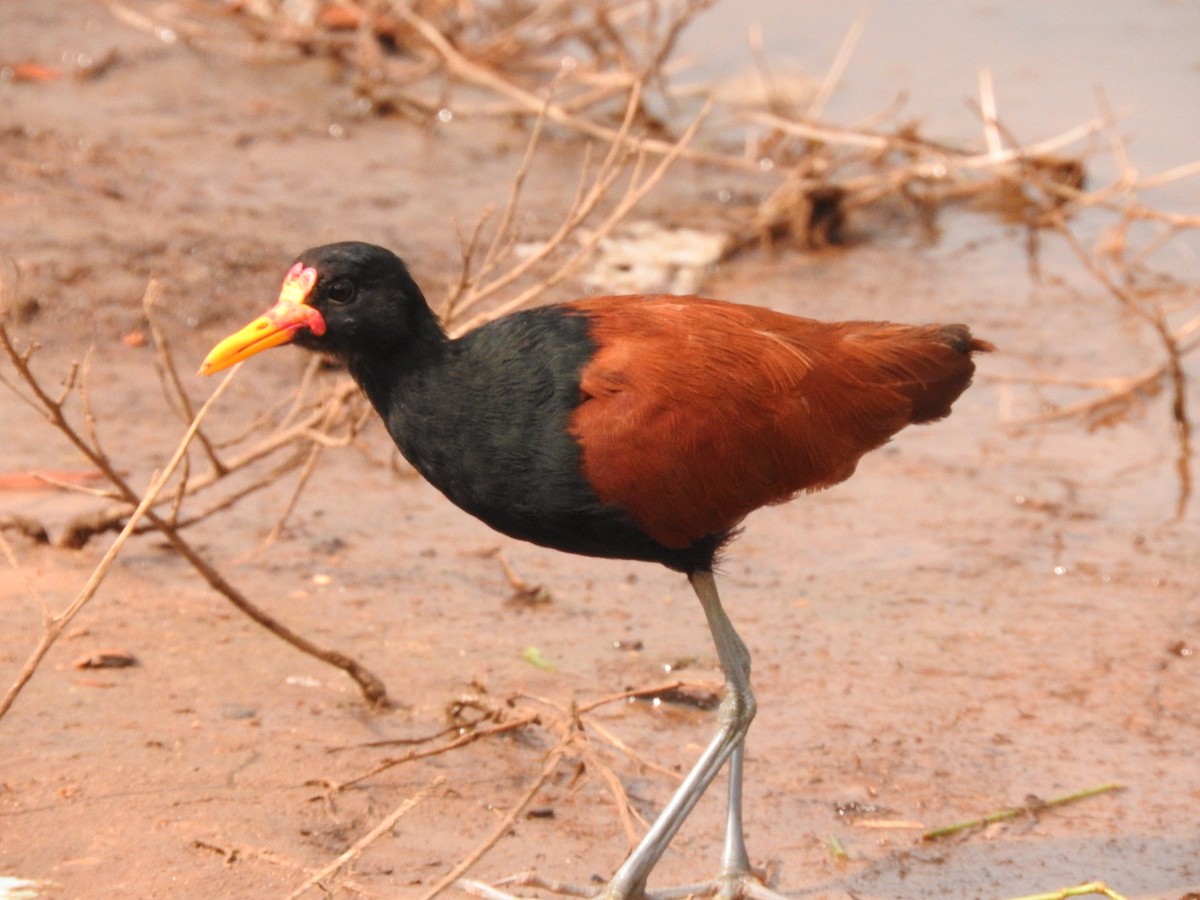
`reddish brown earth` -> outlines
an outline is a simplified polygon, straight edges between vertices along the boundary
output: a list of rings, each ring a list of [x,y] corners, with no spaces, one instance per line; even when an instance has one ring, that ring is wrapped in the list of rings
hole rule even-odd
[[[705,293],[821,317],[964,321],[999,346],[948,421],[902,434],[841,487],[752,515],[722,574],[727,607],[753,651],[760,714],[748,742],[748,841],[788,895],[807,898],[1009,898],[1101,878],[1126,897],[1177,900],[1200,890],[1200,515],[1195,502],[1177,518],[1176,445],[1164,396],[1147,397],[1117,425],[1089,432],[1076,423],[1015,426],[1013,421],[1079,395],[1037,391],[1009,376],[1101,377],[1136,373],[1161,360],[1156,342],[1051,240],[1032,278],[1022,231],[962,212],[945,215],[937,242],[901,226],[861,228],[851,250],[742,257],[710,275]],[[372,712],[342,674],[299,654],[244,618],[153,537],[137,538],[0,723],[0,875],[33,880],[39,897],[284,897],[346,849],[407,797],[445,779],[340,876],[325,883],[334,896],[418,897],[481,843],[536,776],[555,740],[556,708],[675,678],[717,686],[716,660],[698,607],[683,578],[647,565],[579,559],[508,541],[456,510],[424,483],[371,461],[389,458],[385,435],[373,424],[357,451],[327,453],[282,538],[260,549],[293,490],[286,482],[187,533],[239,588],[305,636],[353,655],[385,679],[397,708]],[[456,122],[435,131],[360,115],[321,63],[244,62],[164,44],[115,22],[100,5],[24,3],[0,10],[0,64],[119,52],[114,65],[95,81],[0,82],[0,245],[22,272],[13,334],[42,344],[37,369],[50,384],[90,350],[90,392],[107,450],[139,485],[172,453],[183,428],[163,402],[150,349],[121,342],[143,319],[139,300],[150,276],[164,282],[164,324],[188,372],[211,343],[269,303],[293,254],[328,239],[360,238],[396,246],[436,294],[458,263],[453,225],[504,199],[525,132]],[[530,806],[471,873],[485,880],[529,868],[577,883],[612,872],[629,846],[601,767],[572,750]],[[647,818],[671,791],[672,778],[613,750],[601,728],[665,770],[685,770],[713,729],[711,711],[642,702],[611,704],[591,714],[587,738]],[[43,617],[34,592],[54,611],[66,607],[96,565],[110,537],[69,552],[7,535],[19,564],[0,577],[0,687],[7,688],[36,644]],[[334,795],[321,786],[361,775],[408,748],[364,746],[441,731],[450,703],[481,691],[494,702],[543,711],[543,724],[387,770]],[[0,472],[81,469],[73,451],[6,387],[0,389]],[[277,350],[244,369],[209,421],[214,436],[232,436],[297,382],[301,354]],[[666,884],[711,875],[719,845],[721,798],[714,790],[680,835],[655,876]],[[1125,789],[929,844],[921,830],[1112,781]],[[577,149],[553,144],[526,231],[548,230],[575,180]],[[41,519],[52,532],[96,502],[78,494],[6,489],[0,510]],[[696,218],[730,182],[712,172],[681,176],[643,212]],[[515,602],[492,549],[554,597],[537,607]],[[79,670],[73,662],[115,648],[137,657],[130,668]],[[192,397],[205,398],[213,383],[188,376]],[[535,646],[553,668],[530,664]]]

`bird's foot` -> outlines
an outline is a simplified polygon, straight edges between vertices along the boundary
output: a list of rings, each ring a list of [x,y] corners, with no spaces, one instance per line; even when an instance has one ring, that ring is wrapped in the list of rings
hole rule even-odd
[[[590,898],[590,900],[685,900],[689,898],[715,898],[719,900],[788,900],[785,896],[769,887],[758,873],[747,871],[725,872],[711,880],[692,884],[641,891],[637,894],[615,892],[609,888],[599,889],[549,880],[533,872],[524,872],[504,879],[494,885],[466,879],[458,881],[455,886],[466,894],[491,900],[519,900],[518,896],[507,892],[504,888],[520,888],[536,890],[564,897]]]

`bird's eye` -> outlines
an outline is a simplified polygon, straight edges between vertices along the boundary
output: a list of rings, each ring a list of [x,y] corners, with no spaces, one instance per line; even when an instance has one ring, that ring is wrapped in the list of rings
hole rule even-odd
[[[325,291],[325,296],[330,302],[341,305],[349,303],[354,299],[356,292],[356,285],[351,281],[345,278],[336,280],[329,284]]]

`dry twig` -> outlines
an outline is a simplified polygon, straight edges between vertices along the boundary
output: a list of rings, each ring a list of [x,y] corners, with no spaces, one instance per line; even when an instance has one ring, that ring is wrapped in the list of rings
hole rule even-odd
[[[517,818],[538,793],[557,767],[573,737],[571,734],[565,734],[556,746],[549,751],[544,760],[542,769],[526,790],[499,821],[484,841],[462,859],[426,893],[422,896],[421,900],[431,900],[447,888],[453,885],[507,833]]]
[[[567,754],[577,755],[582,762],[578,770],[597,774],[616,804],[618,815],[631,847],[647,824],[633,806],[616,772],[588,736],[592,732],[643,769],[657,772],[676,782],[680,775],[633,752],[628,745],[585,714],[606,705],[676,692],[683,688],[705,686],[678,681],[616,693],[575,706],[529,695],[516,696],[501,704],[481,695],[465,695],[450,706],[451,727],[415,740],[378,742],[359,745],[354,749],[371,748],[396,743],[421,744],[402,756],[386,759],[360,775],[341,782],[324,782],[327,791],[342,792],[398,765],[454,751],[479,740],[531,728],[544,729],[556,740],[544,756],[542,771],[483,842],[464,858],[425,895],[429,899],[457,882],[460,887],[474,893],[488,889],[476,882],[460,882],[461,876],[490,850],[529,804]],[[462,712],[476,709],[482,716],[464,724]],[[537,711],[517,702],[520,698],[537,703]]]
[[[1067,900],[1075,897],[1096,895],[1105,897],[1109,900],[1126,900],[1126,898],[1111,889],[1104,882],[1095,881],[1076,886],[1012,899],[1010,900]],[[1187,900],[1188,895],[1180,900]]]
[[[228,375],[196,414],[165,468],[153,478],[150,485],[130,515],[124,528],[107,550],[71,604],[59,614],[51,614],[44,600],[35,594],[43,610],[43,629],[39,641],[20,671],[14,683],[0,700],[0,719],[6,714],[21,691],[31,678],[42,660],[66,627],[93,597],[140,519],[147,514],[161,491],[174,475],[185,456],[188,446],[197,433],[202,420],[232,379]],[[0,338],[14,365],[23,366],[27,364],[28,356],[16,355],[3,324],[0,324]],[[15,558],[7,542],[0,538],[10,562],[17,568]]]
[[[1058,807],[1107,793],[1122,790],[1124,786],[1116,782],[1109,782],[1082,790],[1059,796],[1044,801],[1036,800],[1024,806],[1006,808],[988,815],[928,831],[921,836],[922,841],[932,841],[977,828],[1026,815],[1035,815],[1043,810]]]
[[[400,819],[447,781],[445,776],[439,775],[423,788],[403,801],[368,832],[334,860],[310,877],[289,895],[287,900],[293,900],[327,879],[359,856],[367,847],[392,829]]]
[[[243,613],[302,652],[342,669],[357,682],[367,700],[376,705],[388,704],[386,689],[377,677],[357,661],[341,653],[322,648],[287,627],[254,604],[184,539],[176,522],[155,512],[154,506],[164,496],[170,496],[166,486],[186,458],[187,443],[199,430],[201,415],[196,416],[165,477],[158,478],[144,495],[135,490],[100,444],[97,427],[86,396],[86,378],[78,383],[78,367],[73,365],[58,396],[51,395],[31,367],[33,348],[19,349],[7,330],[3,317],[16,287],[12,267],[6,267],[0,289],[0,344],[17,378],[17,383],[3,382],[35,410],[100,472],[111,486],[111,495],[120,499],[125,525],[120,536],[69,610],[68,622],[92,595],[115,555],[143,518],[213,587]],[[34,654],[0,710],[6,709],[64,626],[48,626]],[[83,401],[84,411],[82,427],[73,423],[66,411],[66,401],[78,384]],[[207,412],[228,378],[201,409]],[[274,449],[295,439],[295,433],[288,440],[269,442]],[[187,492],[187,481],[180,480],[175,490]],[[307,424],[297,433],[310,437],[311,426]],[[214,466],[210,475],[215,482],[222,467]],[[178,503],[174,503],[172,517],[178,512]],[[232,471],[235,466],[224,466],[225,471]]]

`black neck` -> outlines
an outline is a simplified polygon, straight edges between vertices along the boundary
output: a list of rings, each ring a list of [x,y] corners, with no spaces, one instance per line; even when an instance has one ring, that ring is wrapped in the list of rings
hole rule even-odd
[[[406,384],[416,384],[424,381],[424,375],[436,371],[445,361],[451,342],[431,310],[423,302],[413,310],[412,318],[402,340],[396,340],[362,347],[348,353],[345,360],[351,374],[386,421],[388,417],[388,411],[404,392]]]

